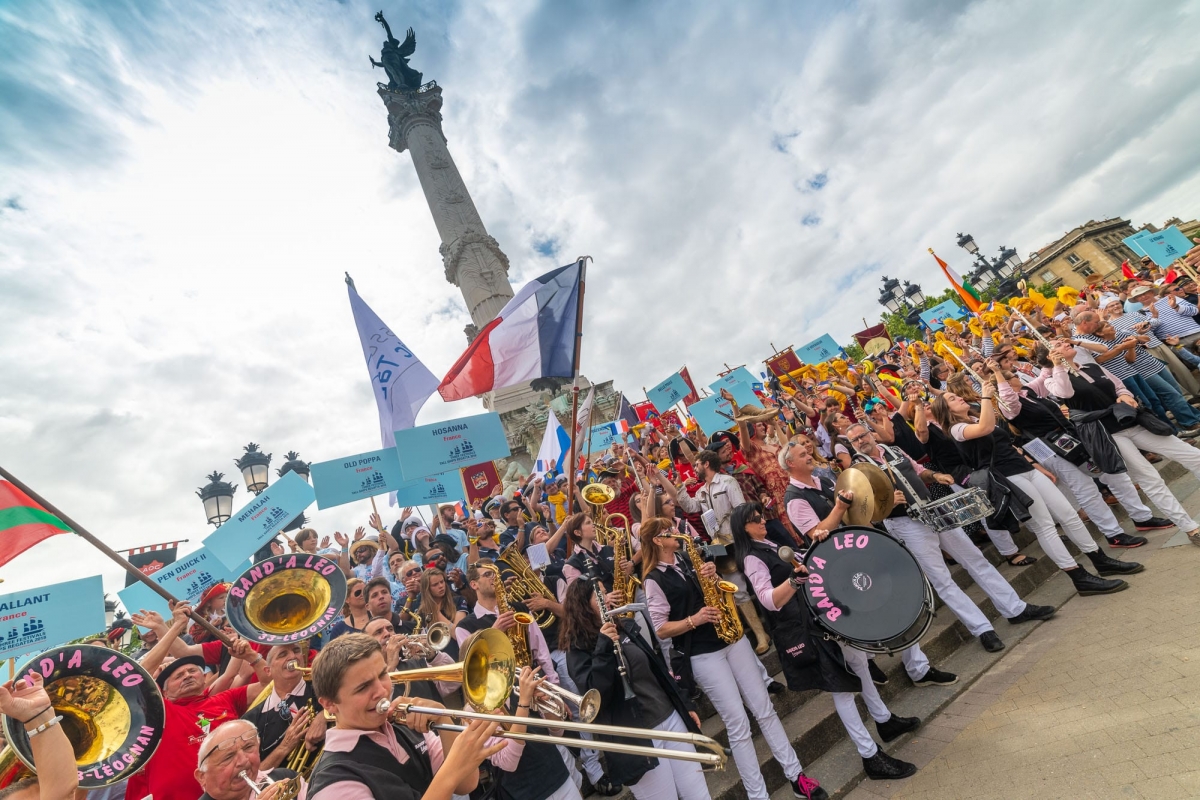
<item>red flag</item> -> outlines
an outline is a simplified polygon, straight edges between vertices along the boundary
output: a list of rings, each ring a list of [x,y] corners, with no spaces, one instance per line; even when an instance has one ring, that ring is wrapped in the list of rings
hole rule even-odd
[[[7,563],[26,550],[38,543],[54,535],[71,532],[69,528],[60,520],[40,506],[15,485],[5,480],[0,480],[0,565]]]
[[[893,343],[884,323],[881,323],[854,334],[854,338],[867,354],[874,357],[890,349]]]
[[[486,499],[492,495],[493,488],[501,483],[494,461],[488,461],[461,469],[462,479],[469,504],[478,499]]]
[[[658,412],[652,402],[648,400],[641,402],[632,404],[631,408],[636,414],[639,422],[645,423],[654,418],[658,417]]]
[[[783,377],[791,372],[801,368],[803,365],[791,346],[769,358],[765,362],[771,372],[778,377]]]
[[[694,384],[691,378],[687,367],[686,366],[678,372],[687,385],[690,391],[689,394],[682,398],[683,403],[685,408],[689,407],[691,404],[699,401],[700,397]]]
[[[1127,260],[1122,262],[1121,267],[1122,274],[1125,279],[1132,280],[1136,277]]]

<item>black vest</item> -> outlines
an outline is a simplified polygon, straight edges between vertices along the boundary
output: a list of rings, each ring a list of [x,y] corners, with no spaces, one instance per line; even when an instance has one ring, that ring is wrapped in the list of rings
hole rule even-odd
[[[1063,431],[1071,431],[1071,426],[1055,403],[1040,398],[1036,399],[1020,397],[1020,411],[1011,422],[1030,438],[1043,437]]]
[[[889,460],[890,469],[897,471],[918,495],[914,498],[911,491],[889,473],[888,477],[892,479],[895,489],[902,491],[908,502],[906,505],[897,504],[887,518],[907,517],[909,508],[913,506],[914,502],[929,502],[931,498],[927,488],[908,458],[903,457],[903,452],[893,447],[890,453],[885,449],[885,455]],[[881,466],[873,459],[861,454],[855,458],[860,461],[865,459],[876,465]],[[900,456],[899,460],[894,456]]]
[[[614,555],[612,547],[606,545],[600,549],[598,558],[594,553],[584,551],[577,547],[571,558],[565,562],[580,572],[586,579],[594,569],[598,570],[603,582],[609,590],[612,586],[614,565],[613,563]]]
[[[794,573],[794,566],[780,559],[776,549],[765,543],[751,540],[749,553],[759,558],[768,568],[772,586],[776,587],[791,579]],[[770,627],[774,628],[777,620],[802,621],[807,628],[810,615],[801,594],[797,592],[784,606],[777,611],[765,614]]]
[[[1100,367],[1094,364],[1086,364],[1078,369],[1094,379],[1091,383],[1084,377],[1070,374],[1069,377],[1074,393],[1072,397],[1063,399],[1063,404],[1070,409],[1085,412],[1101,411],[1112,407],[1117,401],[1117,389],[1103,373]],[[1110,433],[1122,429],[1112,415],[1106,415],[1098,419]]]
[[[835,484],[828,479],[821,476],[814,475],[818,482],[820,489],[808,487],[799,487],[790,481],[784,495],[785,510],[792,500],[799,499],[808,502],[819,520],[825,519],[832,511],[835,498]]]
[[[493,614],[489,614],[479,617],[472,613],[459,622],[457,626],[471,633],[475,633],[476,631],[492,627],[497,619],[497,615]]]
[[[249,710],[241,718],[254,724],[258,732],[260,743],[260,756],[265,759],[281,742],[292,721],[291,708],[304,709],[308,704],[319,714],[322,706],[317,702],[311,683],[306,683],[303,695],[283,698],[281,705],[268,711],[263,710],[265,704],[260,704]],[[281,712],[281,708],[290,710],[286,717]]]
[[[670,606],[669,621],[680,621],[695,613],[705,605],[703,593],[689,563],[685,564],[686,555],[682,554],[676,558],[687,576],[681,575],[674,569],[652,570],[645,579],[655,582],[662,590]],[[673,638],[673,648],[688,656],[693,656],[716,652],[726,647],[726,643],[719,638],[713,625],[705,624]]]
[[[557,748],[549,744],[538,742],[525,742],[522,754],[515,771],[509,772],[494,766],[490,767],[496,784],[498,797],[508,800],[544,800],[561,787],[570,778],[568,770]],[[531,733],[546,734],[547,730],[530,725],[527,730]]]
[[[959,442],[960,447],[968,464],[975,469],[993,467],[1003,476],[1008,477],[1030,472],[1034,469],[1027,460],[1015,449],[1012,439],[1005,426],[998,422],[991,435]]]
[[[948,433],[932,424],[929,428],[929,440],[925,446],[930,457],[930,466],[937,471],[952,475],[960,485],[970,469],[966,464],[960,445]]]
[[[423,737],[407,728],[393,724],[392,729],[401,747],[408,755],[407,763],[402,764],[386,749],[370,740],[366,735],[360,737],[354,749],[349,752],[323,752],[314,769],[308,791],[308,795],[314,795],[333,784],[342,781],[351,781],[365,784],[374,798],[392,800],[420,800],[432,781],[433,773]]]

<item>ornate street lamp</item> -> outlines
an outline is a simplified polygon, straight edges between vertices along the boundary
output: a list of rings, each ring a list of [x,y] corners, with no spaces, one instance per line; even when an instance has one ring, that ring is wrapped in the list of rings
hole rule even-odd
[[[278,476],[282,478],[287,472],[296,472],[307,482],[309,481],[310,469],[310,464],[300,459],[299,455],[294,451],[289,451],[286,455],[287,460],[277,472]]]
[[[878,301],[882,305],[886,307],[891,313],[897,313],[900,309],[902,305],[903,292],[900,288],[900,281],[883,276],[882,280],[883,284]]]
[[[976,269],[973,274],[975,279],[971,282],[978,288],[985,288],[998,280],[997,274],[993,267],[987,264],[986,260],[980,260],[977,264]]]
[[[904,295],[909,304],[914,308],[919,310],[923,305],[925,298],[919,285],[905,281]]]
[[[957,245],[964,249],[971,255],[975,255],[978,251],[978,246],[974,241],[972,235],[959,233],[958,236]]]
[[[245,454],[235,461],[235,465],[241,470],[248,491],[257,495],[267,488],[269,477],[269,467],[272,455],[260,452],[257,444],[252,442],[244,447]]]
[[[208,523],[218,527],[230,518],[232,511],[232,500],[237,487],[231,483],[222,481],[223,473],[215,472],[207,476],[210,483],[197,491],[197,495],[201,498]]]
[[[1021,263],[1020,257],[1014,249],[1001,246],[999,260],[1001,275],[1004,277],[1009,277],[1020,269]]]

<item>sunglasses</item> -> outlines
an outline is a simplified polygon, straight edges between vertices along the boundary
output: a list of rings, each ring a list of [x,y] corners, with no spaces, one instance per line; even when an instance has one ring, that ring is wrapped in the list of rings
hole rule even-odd
[[[421,574],[421,568],[415,568],[403,573],[403,577],[405,579]]]
[[[745,524],[761,524],[765,521],[761,515],[754,515],[747,520]]]
[[[364,594],[362,589],[356,589],[351,592],[351,595],[356,597],[360,597]]]

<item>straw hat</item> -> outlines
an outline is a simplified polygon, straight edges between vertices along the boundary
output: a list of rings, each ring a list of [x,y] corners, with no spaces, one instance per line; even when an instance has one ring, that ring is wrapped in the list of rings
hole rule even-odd
[[[735,417],[735,422],[752,424],[760,422],[767,422],[777,417],[779,412],[778,409],[773,409],[767,410],[755,404],[748,404],[740,407]]]

